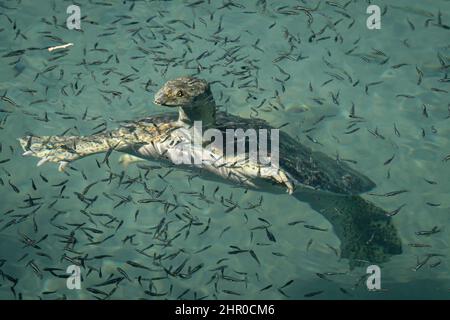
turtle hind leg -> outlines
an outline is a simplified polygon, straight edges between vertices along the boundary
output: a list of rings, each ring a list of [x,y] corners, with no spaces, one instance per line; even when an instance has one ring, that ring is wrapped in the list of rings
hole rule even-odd
[[[349,196],[336,200],[336,205],[342,209],[344,217],[339,217],[342,225],[340,233],[343,240],[342,245],[342,257],[350,259],[350,267],[361,265],[365,260],[374,263],[381,263],[387,261],[390,256],[402,253],[401,241],[391,219],[384,210],[358,196]]]
[[[374,263],[380,263],[388,261],[391,256],[402,253],[401,241],[397,233],[397,231],[386,211],[378,207],[359,196],[344,196],[329,194],[323,194],[317,193],[299,197],[300,200],[308,202],[313,209],[319,212],[331,223],[336,234],[341,242],[341,257],[349,259],[351,268],[361,265],[367,264],[367,262]]]

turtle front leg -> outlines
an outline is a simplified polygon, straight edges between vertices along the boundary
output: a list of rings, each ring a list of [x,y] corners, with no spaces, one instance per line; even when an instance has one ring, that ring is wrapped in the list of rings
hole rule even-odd
[[[82,155],[78,153],[66,143],[68,138],[64,137],[55,137],[45,136],[41,137],[27,136],[18,139],[24,151],[23,156],[33,156],[41,159],[37,162],[37,166],[40,166],[47,162],[52,162],[59,163],[58,171],[63,172],[68,163],[79,159]]]
[[[28,136],[18,139],[24,151],[23,156],[33,156],[40,159],[36,166],[40,166],[47,162],[59,163],[58,171],[64,171],[65,167],[71,162],[90,155],[124,149],[127,145],[126,139],[122,139],[118,136],[103,134],[105,135],[81,136]]]

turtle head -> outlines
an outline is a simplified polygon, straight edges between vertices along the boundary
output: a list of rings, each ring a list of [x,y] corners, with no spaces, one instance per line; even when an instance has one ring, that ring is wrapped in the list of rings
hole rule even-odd
[[[158,105],[170,107],[188,107],[197,105],[198,100],[203,100],[206,94],[210,94],[209,84],[205,80],[192,77],[181,77],[176,79],[167,81],[156,93],[154,99],[154,103]]]
[[[193,77],[182,77],[168,81],[159,89],[154,98],[154,103],[158,105],[170,107],[178,107],[179,111],[179,116],[178,121],[189,125],[197,121],[202,121],[205,126],[208,126],[215,123],[215,117],[216,107],[210,87],[207,81]]]

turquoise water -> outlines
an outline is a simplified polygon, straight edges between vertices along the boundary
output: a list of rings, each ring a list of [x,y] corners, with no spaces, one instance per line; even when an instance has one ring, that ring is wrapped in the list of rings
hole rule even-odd
[[[444,159],[450,152],[450,102],[448,93],[450,1],[375,1],[382,11],[380,30],[369,30],[366,25],[368,1],[121,1],[81,1],[81,31],[66,28],[68,1],[0,1],[0,96],[0,143],[0,271],[0,299],[52,299],[91,299],[107,297],[111,299],[216,299],[306,299],[311,292],[320,292],[311,298],[330,299],[448,299],[450,292],[449,264],[450,162]],[[113,153],[109,160],[111,169],[96,164],[103,161],[105,155],[95,155],[76,162],[66,174],[58,172],[55,163],[36,167],[37,158],[24,157],[16,139],[30,132],[36,135],[93,134],[104,121],[111,130],[121,121],[168,111],[153,104],[153,94],[165,81],[184,75],[197,75],[212,83],[212,91],[221,109],[244,117],[257,116],[284,130],[310,147],[335,157],[352,160],[351,166],[377,183],[376,194],[408,189],[397,196],[383,197],[366,194],[362,196],[388,212],[406,204],[392,220],[403,243],[403,252],[381,265],[381,290],[370,293],[364,285],[365,266],[350,269],[348,260],[339,258],[339,241],[325,217],[288,195],[272,195],[205,181],[173,168],[153,168],[147,173],[134,164],[126,168],[118,163],[119,153]],[[68,290],[65,278],[51,274],[63,275],[71,263],[64,256],[84,258],[82,289]],[[166,189],[161,198],[172,203],[177,200],[190,206],[189,218],[183,208],[168,208],[160,203],[140,203],[147,196],[140,174],[149,189]],[[153,263],[157,256],[166,269],[182,267],[182,274],[201,266],[191,277],[169,276]],[[89,208],[75,195],[101,179],[86,192],[87,198],[99,197]],[[226,214],[220,196],[234,200],[240,207]],[[321,232],[288,223],[299,219],[329,231]],[[230,255],[231,245],[254,251],[258,259],[247,253]],[[267,238],[261,219],[268,220],[276,242]],[[356,115],[364,119],[356,126],[349,127],[352,104]],[[49,52],[45,48],[72,42],[71,48]],[[38,241],[37,248],[23,245],[23,235]],[[127,276],[118,284],[97,286],[108,280],[122,277]],[[308,15],[296,6],[311,8],[312,23],[308,27]],[[436,227],[440,231],[430,236],[416,234]],[[73,230],[77,242],[72,246],[65,243]],[[39,205],[28,208],[27,197],[32,196]],[[246,211],[250,204],[258,203],[263,195],[262,206]],[[413,269],[431,253],[431,258],[421,268]],[[189,193],[203,191],[208,201]],[[323,279],[316,274],[338,273]],[[174,238],[167,247],[162,240]]]

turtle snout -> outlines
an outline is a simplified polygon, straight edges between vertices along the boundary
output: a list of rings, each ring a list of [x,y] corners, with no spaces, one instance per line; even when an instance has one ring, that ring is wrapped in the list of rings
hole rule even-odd
[[[166,96],[165,98],[164,92],[159,91],[155,94],[154,99],[154,103],[158,105],[164,105],[167,101]]]
[[[158,105],[163,105],[164,103],[164,99],[163,101],[162,97],[156,97],[155,95],[154,102],[154,103]]]

